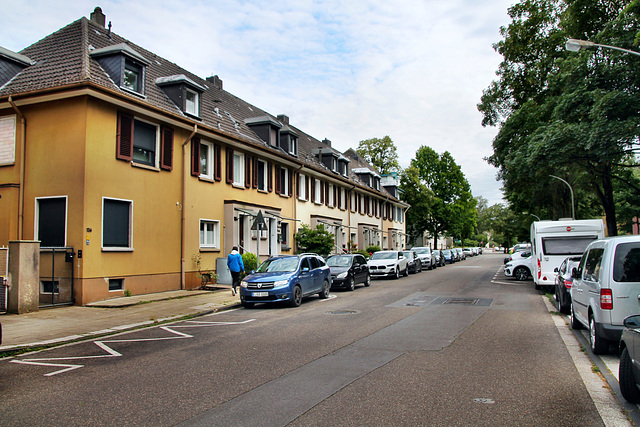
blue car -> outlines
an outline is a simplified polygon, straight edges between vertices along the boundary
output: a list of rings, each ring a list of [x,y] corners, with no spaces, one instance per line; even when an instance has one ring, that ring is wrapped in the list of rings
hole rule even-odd
[[[451,250],[447,249],[443,250],[441,250],[441,254],[445,261],[445,263],[447,263],[452,264],[454,261],[455,263],[455,258],[453,255]]]
[[[242,305],[246,308],[252,308],[256,303],[287,302],[291,306],[296,307],[300,305],[304,296],[315,294],[324,299],[328,298],[331,286],[331,280],[330,269],[322,258],[315,254],[301,254],[301,255],[273,257],[263,262],[257,270],[243,279],[240,288],[240,297]]]

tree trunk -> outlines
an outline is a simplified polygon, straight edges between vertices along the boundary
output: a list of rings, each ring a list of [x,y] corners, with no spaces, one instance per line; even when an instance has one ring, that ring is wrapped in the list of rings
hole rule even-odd
[[[606,218],[606,222],[607,230],[609,236],[618,236],[617,227],[616,210],[613,195],[613,188],[611,178],[609,174],[605,174],[602,178],[603,188],[602,202]]]

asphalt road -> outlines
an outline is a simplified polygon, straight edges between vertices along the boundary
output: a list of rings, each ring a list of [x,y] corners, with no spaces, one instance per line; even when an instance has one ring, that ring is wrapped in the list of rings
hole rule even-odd
[[[374,280],[370,288],[359,287],[353,292],[334,292],[331,299],[306,298],[301,307],[259,306],[251,310],[239,309],[184,322],[108,337],[98,341],[71,345],[0,362],[0,425],[186,425],[278,426],[283,425],[539,425],[588,426],[604,424],[540,295],[529,282],[491,280],[502,265],[502,255],[484,255],[456,264],[395,280]],[[33,365],[14,361],[32,361]]]

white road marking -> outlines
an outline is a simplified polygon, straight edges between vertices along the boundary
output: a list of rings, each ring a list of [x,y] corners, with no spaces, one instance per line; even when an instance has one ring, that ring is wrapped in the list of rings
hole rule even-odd
[[[178,324],[170,326],[163,326],[159,328],[176,336],[152,338],[130,339],[124,339],[102,340],[94,341],[94,344],[107,353],[100,355],[65,357],[49,358],[35,358],[16,360],[11,360],[10,362],[19,364],[56,367],[63,367],[63,369],[45,374],[43,376],[51,376],[70,371],[85,366],[83,365],[56,363],[51,362],[58,361],[92,359],[118,357],[123,357],[123,354],[111,348],[105,343],[145,342],[171,340],[193,338],[193,336],[186,333],[174,330],[180,328],[189,328],[211,326],[238,325],[245,324],[253,321],[256,319],[248,319],[248,320],[237,322],[218,322],[196,321],[187,321],[188,324]]]

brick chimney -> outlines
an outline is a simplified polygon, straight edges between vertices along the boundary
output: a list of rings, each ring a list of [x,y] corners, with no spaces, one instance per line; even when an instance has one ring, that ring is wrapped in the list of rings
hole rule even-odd
[[[287,115],[281,114],[277,116],[277,119],[284,124],[287,125],[289,124],[289,118]]]
[[[92,13],[90,15],[90,20],[104,28],[105,27],[106,17],[103,13],[101,8],[100,7],[96,7]]]
[[[213,84],[217,89],[222,90],[223,88],[223,82],[216,74],[215,76],[211,76],[206,78],[206,82],[207,81]]]
[[[322,143],[326,144],[327,146],[331,147],[331,141],[328,139],[326,138],[322,140]]]

